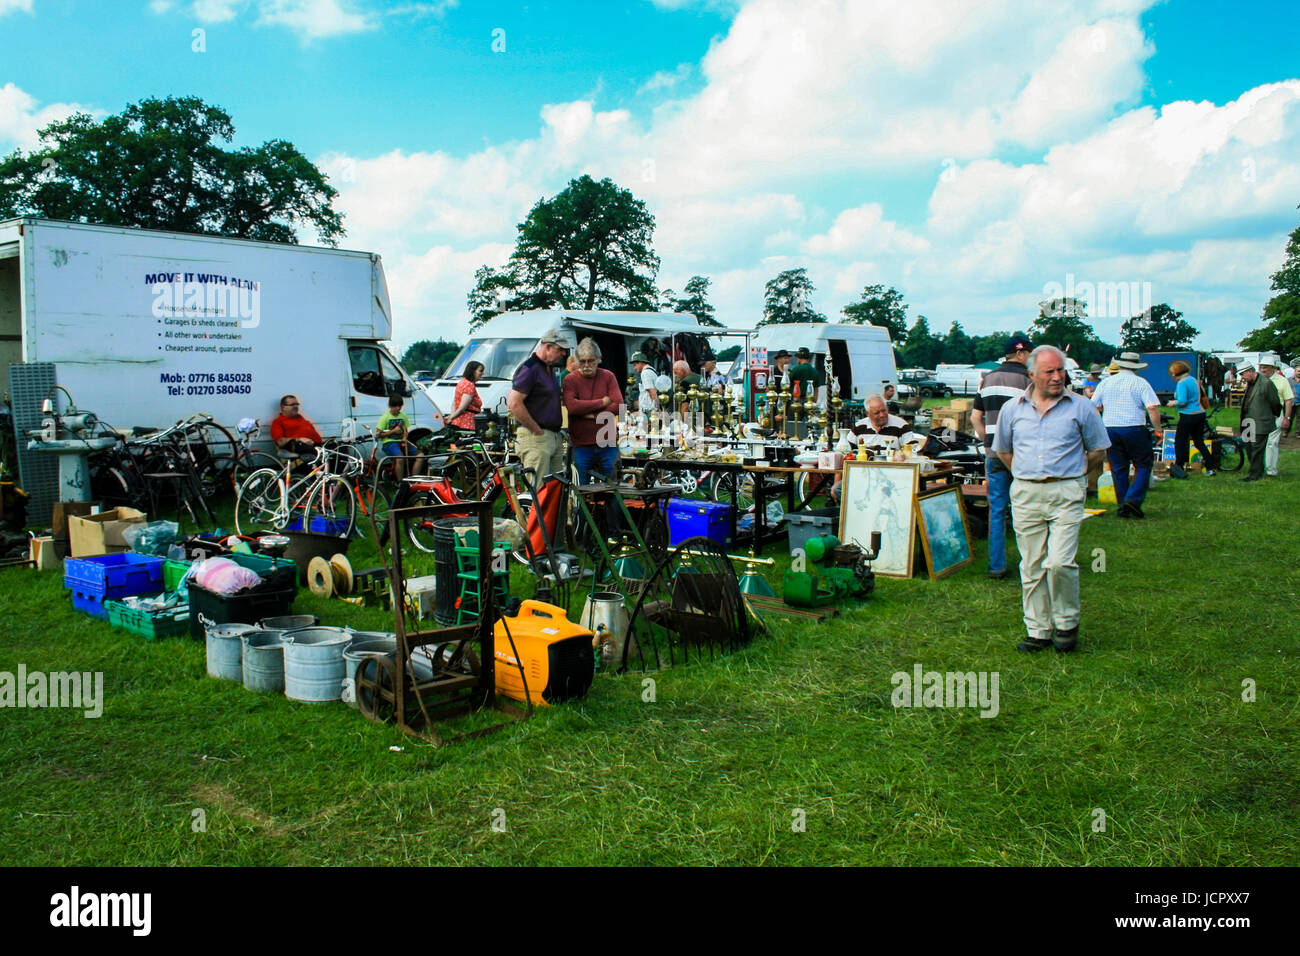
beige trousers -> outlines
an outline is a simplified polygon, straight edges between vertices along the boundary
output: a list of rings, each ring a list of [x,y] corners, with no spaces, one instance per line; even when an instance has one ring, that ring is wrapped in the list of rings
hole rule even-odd
[[[1277,427],[1268,434],[1265,452],[1265,473],[1271,476],[1277,476],[1279,472],[1280,452],[1280,442],[1282,435],[1282,429],[1280,423],[1281,419],[1279,416]]]
[[[542,480],[548,475],[562,471],[564,464],[564,448],[560,433],[546,430],[539,436],[533,435],[527,428],[517,428],[516,442],[517,453],[524,471],[531,471],[527,478],[534,487],[540,487]]]
[[[1040,640],[1050,640],[1054,628],[1067,629],[1077,627],[1080,615],[1079,574],[1076,556],[1086,494],[1086,477],[1054,482],[1013,481],[1010,494],[1012,513],[1021,559],[1020,567],[1024,621],[1028,636]]]

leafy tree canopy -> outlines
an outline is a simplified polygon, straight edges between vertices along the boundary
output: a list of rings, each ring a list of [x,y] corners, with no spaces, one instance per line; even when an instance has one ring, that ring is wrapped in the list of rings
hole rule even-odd
[[[764,316],[757,326],[794,323],[820,323],[826,321],[826,317],[811,308],[811,297],[815,289],[804,268],[783,271],[765,285]]]
[[[23,215],[295,243],[298,227],[313,228],[320,242],[333,246],[344,233],[341,217],[330,205],[337,194],[320,171],[291,144],[281,139],[233,150],[223,148],[235,135],[230,114],[195,97],[148,99],[100,121],[82,112],[42,128],[39,147],[26,155],[19,150],[0,160],[0,218]]]
[[[701,325],[721,328],[725,326],[714,316],[715,310],[707,297],[711,282],[707,277],[694,276],[686,283],[684,295],[679,297],[671,288],[664,290],[661,297],[661,307],[669,311],[693,314]]]
[[[1277,293],[1265,305],[1262,315],[1265,324],[1240,340],[1239,347],[1253,351],[1275,351],[1285,360],[1291,360],[1300,355],[1300,226],[1290,234],[1283,265],[1272,277],[1271,289]]]
[[[1121,349],[1140,352],[1177,350],[1189,348],[1198,331],[1182,318],[1183,313],[1175,310],[1167,304],[1161,303],[1125,321],[1121,328]]]
[[[1078,298],[1054,298],[1040,304],[1040,312],[1028,337],[1036,344],[1050,344],[1062,349],[1083,367],[1093,362],[1109,362],[1117,349],[1114,345],[1101,341],[1096,335],[1094,328],[1087,320],[1086,303]]]
[[[717,353],[716,358],[718,362],[735,361],[742,351],[742,345],[736,344],[724,349]]]
[[[410,373],[424,369],[441,373],[462,348],[460,344],[440,338],[434,341],[422,340],[413,343],[404,353],[399,363]]]
[[[943,357],[943,341],[932,334],[929,327],[928,319],[923,315],[919,315],[900,350],[905,367],[933,369]]]
[[[587,175],[574,180],[553,199],[538,201],[518,228],[517,247],[504,267],[481,267],[475,274],[475,285],[467,297],[472,329],[504,311],[552,308],[654,310],[657,304],[655,281],[660,262],[651,247],[655,222],[645,204],[607,178],[597,182]]]
[[[858,301],[845,306],[842,310],[846,324],[869,324],[888,329],[891,340],[896,346],[907,338],[906,315],[907,307],[900,292],[894,288],[876,284],[865,287]]]

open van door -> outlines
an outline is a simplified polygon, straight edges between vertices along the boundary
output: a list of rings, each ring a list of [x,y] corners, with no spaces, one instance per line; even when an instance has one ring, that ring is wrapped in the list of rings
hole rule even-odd
[[[347,341],[347,348],[350,379],[350,396],[349,403],[351,416],[368,425],[373,425],[387,409],[388,397],[398,394],[406,400],[404,410],[409,415],[414,426],[422,426],[436,431],[442,427],[442,416],[424,389],[416,385],[385,349],[373,342]]]

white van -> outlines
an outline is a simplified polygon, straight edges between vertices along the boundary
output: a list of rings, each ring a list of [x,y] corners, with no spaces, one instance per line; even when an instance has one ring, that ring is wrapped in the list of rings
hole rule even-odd
[[[987,370],[971,365],[955,364],[941,364],[936,368],[935,379],[942,384],[951,389],[954,395],[973,395],[978,393],[980,383]]]
[[[448,366],[441,379],[428,387],[435,401],[449,412],[454,408],[454,391],[468,362],[476,360],[485,366],[477,387],[484,411],[507,415],[506,400],[515,371],[534,351],[542,334],[553,328],[566,329],[576,343],[587,337],[593,338],[602,351],[602,366],[612,371],[618,379],[626,401],[628,397],[629,359],[649,337],[661,338],[687,333],[708,334],[710,330],[701,326],[693,315],[683,313],[567,310],[535,310],[503,313],[491,319],[471,334],[469,341]]]
[[[388,395],[403,394],[414,425],[436,430],[442,427],[442,414],[424,390],[414,384],[382,343],[391,336],[391,310],[381,258],[372,253],[134,228],[20,218],[0,222],[0,363],[9,368],[6,385],[20,439],[41,421],[41,402],[52,386],[64,386],[81,409],[113,427],[166,426],[201,410],[230,426],[245,418],[274,419],[282,393],[296,393],[323,435],[339,435],[352,420],[372,425],[386,409]],[[56,491],[46,455],[28,451],[19,440],[19,464],[25,491],[42,496]]]
[[[750,348],[766,347],[769,364],[777,352],[784,349],[794,356],[799,347],[806,347],[813,353],[815,366],[824,373],[826,358],[830,356],[835,377],[840,382],[840,397],[846,401],[862,402],[871,394],[881,392],[885,384],[898,384],[892,344],[887,330],[876,326],[834,323],[789,323],[768,325],[757,329],[750,337]],[[745,361],[743,354],[731,368],[730,377],[733,382],[743,382]]]

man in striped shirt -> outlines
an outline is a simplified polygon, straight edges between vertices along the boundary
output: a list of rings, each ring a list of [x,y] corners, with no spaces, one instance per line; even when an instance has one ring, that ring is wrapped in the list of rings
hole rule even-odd
[[[989,514],[988,552],[988,576],[999,580],[1008,576],[1005,543],[1005,527],[1010,501],[1011,474],[992,450],[992,444],[996,434],[998,416],[1002,406],[1025,391],[1032,383],[1025,366],[1033,345],[1024,337],[1014,337],[1008,343],[1003,364],[983,377],[971,415],[972,425],[985,448]]]
[[[1156,433],[1160,433],[1159,401],[1150,383],[1135,373],[1148,367],[1137,352],[1124,352],[1113,361],[1119,371],[1099,383],[1090,402],[1099,409],[1111,443],[1108,453],[1118,506],[1117,516],[1123,518],[1143,518],[1142,504],[1149,485],[1154,459],[1152,439],[1145,426],[1147,419]],[[1130,483],[1130,464],[1135,473]]]

